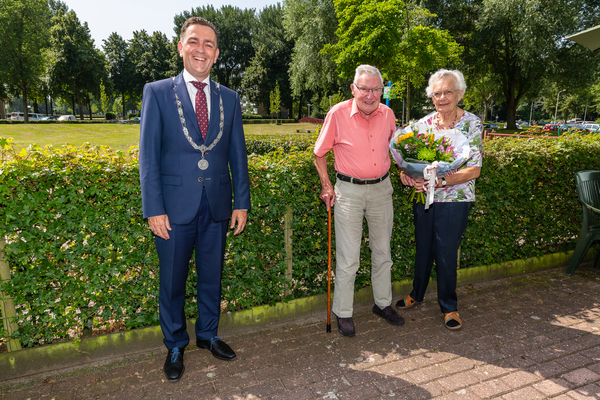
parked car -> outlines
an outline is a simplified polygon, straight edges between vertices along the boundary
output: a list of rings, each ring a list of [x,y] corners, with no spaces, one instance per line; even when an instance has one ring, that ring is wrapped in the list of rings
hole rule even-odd
[[[17,120],[24,120],[24,113],[22,112],[12,112],[10,116],[10,120],[16,121]]]
[[[41,118],[41,120],[46,121],[54,121],[58,119],[54,116],[45,116]]]
[[[592,123],[587,123],[589,124],[584,124],[584,127],[590,131],[590,132],[597,133],[600,127],[600,124]]]
[[[560,125],[556,124],[547,124],[540,130],[543,132],[558,132]]]
[[[523,128],[520,124],[519,122],[514,123],[516,124],[516,128],[519,129],[523,129]],[[506,122],[504,125],[504,129],[509,129],[507,128],[508,124]]]
[[[58,121],[76,121],[76,117],[72,115],[63,115],[58,118]]]
[[[497,124],[493,123],[489,123],[485,122],[483,125],[484,129],[499,129]]]

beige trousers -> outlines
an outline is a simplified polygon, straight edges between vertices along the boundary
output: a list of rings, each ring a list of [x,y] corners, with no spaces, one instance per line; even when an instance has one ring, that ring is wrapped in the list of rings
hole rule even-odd
[[[335,190],[336,197],[335,206],[335,222],[336,256],[335,283],[332,312],[340,318],[347,318],[353,316],[354,285],[356,274],[359,268],[363,221],[366,218],[368,224],[372,266],[371,271],[371,276],[374,300],[375,304],[382,307],[391,305],[392,300],[391,277],[391,269],[392,265],[390,243],[393,224],[393,208],[392,197],[393,189],[389,177],[378,184],[359,185],[339,180],[336,181]]]

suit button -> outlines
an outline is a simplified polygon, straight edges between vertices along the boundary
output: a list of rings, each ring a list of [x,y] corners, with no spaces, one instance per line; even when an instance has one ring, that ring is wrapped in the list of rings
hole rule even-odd
[[[198,179],[199,182],[202,182],[203,180],[202,176],[201,178],[200,176]]]

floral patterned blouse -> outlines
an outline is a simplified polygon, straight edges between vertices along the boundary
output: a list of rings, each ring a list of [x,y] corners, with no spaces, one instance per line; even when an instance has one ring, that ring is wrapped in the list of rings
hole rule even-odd
[[[471,151],[469,159],[458,169],[460,170],[467,167],[482,167],[482,138],[483,126],[481,121],[478,117],[464,110],[464,114],[454,127],[466,136],[470,143]],[[461,184],[451,185],[445,188],[435,188],[434,202],[475,202],[475,179]],[[436,111],[420,119],[418,122],[427,126],[435,131],[434,117]]]

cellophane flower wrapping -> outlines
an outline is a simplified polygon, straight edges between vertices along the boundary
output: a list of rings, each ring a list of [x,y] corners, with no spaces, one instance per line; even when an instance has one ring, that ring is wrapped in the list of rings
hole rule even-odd
[[[458,129],[452,129],[434,132],[431,128],[419,123],[412,123],[403,128],[398,128],[394,134],[390,143],[390,149],[394,159],[403,172],[416,179],[423,179],[423,170],[435,161],[439,164],[436,170],[436,177],[443,177],[457,170],[468,159],[471,150],[469,142],[465,135]]]

